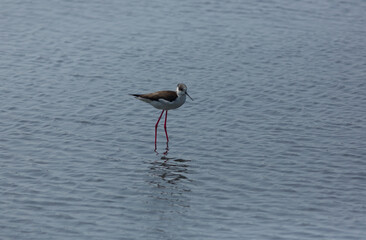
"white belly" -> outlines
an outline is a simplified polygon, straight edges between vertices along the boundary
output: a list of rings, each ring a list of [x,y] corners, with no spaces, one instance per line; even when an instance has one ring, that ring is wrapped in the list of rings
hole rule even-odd
[[[186,96],[184,94],[183,96],[179,96],[175,101],[171,102],[161,99],[158,101],[153,101],[149,102],[151,105],[158,109],[167,110],[175,109],[178,108],[184,104],[186,100]]]

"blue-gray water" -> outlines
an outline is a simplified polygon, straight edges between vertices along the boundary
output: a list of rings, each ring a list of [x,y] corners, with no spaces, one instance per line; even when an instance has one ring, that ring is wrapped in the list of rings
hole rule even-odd
[[[176,0],[138,1],[1,1],[0,10],[0,239],[292,239],[366,239],[366,2],[361,0],[349,1],[295,1],[285,0],[263,1]],[[175,88],[179,82],[185,83],[194,101],[189,100],[178,110],[168,111],[169,152],[165,158],[165,134],[161,123],[158,138],[158,155],[154,151],[154,125],[161,112],[127,94]]]

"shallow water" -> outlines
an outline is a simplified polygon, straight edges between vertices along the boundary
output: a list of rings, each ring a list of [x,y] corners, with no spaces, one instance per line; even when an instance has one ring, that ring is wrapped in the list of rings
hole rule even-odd
[[[0,102],[0,239],[312,239],[360,239],[366,235],[366,164],[366,110],[365,3],[361,1],[258,1],[158,1],[63,1],[2,1],[0,11]],[[188,100],[180,109],[168,112],[169,151],[165,154],[166,142],[162,123],[158,133],[158,153],[154,153],[154,125],[161,112],[127,94],[174,89],[179,82],[185,83],[194,101]]]

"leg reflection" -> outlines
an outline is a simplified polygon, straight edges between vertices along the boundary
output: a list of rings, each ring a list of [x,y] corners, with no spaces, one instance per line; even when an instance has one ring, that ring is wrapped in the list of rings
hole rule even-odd
[[[163,153],[164,156],[167,156],[169,151],[169,149],[168,140],[166,143],[166,147],[164,152]],[[157,156],[159,153],[157,150],[156,145],[154,151],[156,154]]]

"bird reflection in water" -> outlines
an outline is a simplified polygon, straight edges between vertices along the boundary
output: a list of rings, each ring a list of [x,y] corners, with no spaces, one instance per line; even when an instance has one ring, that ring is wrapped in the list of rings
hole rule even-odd
[[[186,160],[178,158],[170,158],[163,156],[158,160],[150,163],[151,165],[149,171],[149,184],[152,188],[150,197],[152,197],[152,202],[157,202],[155,201],[164,202],[165,209],[167,205],[174,206],[189,207],[189,205],[185,198],[185,193],[192,191],[187,183],[191,182],[187,176],[189,169],[189,164],[190,160]]]
[[[165,238],[174,239],[176,233],[172,230],[178,225],[182,223],[181,220],[190,210],[191,192],[189,175],[190,161],[179,158],[170,158],[163,156],[156,161],[150,162],[148,178],[147,182],[150,188],[149,192],[147,195],[146,208],[160,221],[150,221],[148,228],[159,237],[159,239]]]
[[[166,152],[168,151],[168,147],[165,152],[163,157],[161,157],[161,160],[165,160],[163,162],[157,161],[153,162],[151,167],[150,168],[150,169],[154,176],[159,176],[162,181],[161,183],[165,183],[176,184],[179,180],[184,179],[189,179],[184,175],[188,173],[188,169],[190,160],[178,159],[172,158],[168,158]]]

